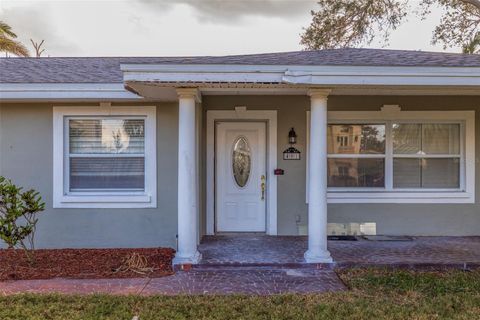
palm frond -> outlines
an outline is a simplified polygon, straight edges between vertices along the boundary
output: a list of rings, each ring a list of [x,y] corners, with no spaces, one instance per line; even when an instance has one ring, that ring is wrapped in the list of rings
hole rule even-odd
[[[25,57],[29,57],[30,55],[29,51],[28,50],[21,42],[7,38],[5,35],[0,34],[0,51],[6,52],[17,56]]]
[[[16,38],[17,36],[11,29],[11,27],[6,23],[2,21],[0,21],[0,35],[6,35],[13,38]]]

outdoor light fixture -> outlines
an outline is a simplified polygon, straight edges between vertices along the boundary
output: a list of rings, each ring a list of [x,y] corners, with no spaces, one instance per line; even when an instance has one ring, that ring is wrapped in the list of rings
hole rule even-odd
[[[297,136],[296,131],[295,133],[293,126],[289,132],[289,142],[291,145],[296,144],[297,140]]]
[[[300,160],[300,158],[301,152],[292,146],[297,143],[297,135],[293,127],[292,127],[288,135],[288,139],[290,146],[290,147],[286,149],[283,153],[283,159],[286,160]]]

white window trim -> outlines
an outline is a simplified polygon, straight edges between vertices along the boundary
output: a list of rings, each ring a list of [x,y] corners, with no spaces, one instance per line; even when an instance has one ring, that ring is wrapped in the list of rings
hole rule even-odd
[[[53,107],[53,208],[157,208],[157,180],[156,157],[156,108],[152,106],[129,106],[113,107],[109,106],[75,107]],[[90,192],[82,194],[68,194],[65,183],[66,181],[65,160],[65,118],[73,116],[145,116],[145,191],[141,192]]]
[[[328,112],[328,123],[354,122],[359,123],[378,123],[385,121],[419,122],[424,123],[432,122],[441,123],[461,123],[463,128],[461,136],[461,153],[464,157],[461,162],[460,189],[405,189],[387,190],[394,182],[390,180],[393,176],[391,166],[386,161],[385,168],[386,172],[385,181],[387,188],[380,191],[376,188],[329,188],[327,194],[327,203],[475,203],[475,111],[402,111],[398,108],[383,108],[382,111],[338,111]],[[309,151],[310,114],[307,110],[307,156]],[[387,145],[386,158],[390,159],[393,155],[391,148]],[[307,159],[307,196],[306,201],[308,204],[308,168],[309,164]]]

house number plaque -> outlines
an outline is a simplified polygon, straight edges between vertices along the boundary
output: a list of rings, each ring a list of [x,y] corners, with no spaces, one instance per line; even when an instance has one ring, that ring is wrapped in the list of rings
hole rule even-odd
[[[283,159],[286,160],[300,160],[301,158],[301,152],[295,148],[294,147],[290,147],[284,151],[283,154]]]

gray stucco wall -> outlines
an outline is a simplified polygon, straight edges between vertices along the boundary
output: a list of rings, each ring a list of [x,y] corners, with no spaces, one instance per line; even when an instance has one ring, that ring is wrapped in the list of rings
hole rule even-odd
[[[333,223],[376,222],[377,234],[404,235],[480,235],[480,176],[479,172],[480,138],[480,96],[341,96],[330,96],[328,102],[329,111],[370,110],[379,110],[385,104],[399,104],[403,110],[476,110],[476,152],[477,156],[476,167],[476,204],[336,204],[328,205],[328,221]],[[251,110],[278,110],[278,167],[285,170],[285,176],[278,176],[278,234],[297,235],[295,216],[300,214],[302,224],[307,224],[307,207],[305,203],[306,177],[305,153],[306,119],[306,110],[309,110],[310,103],[308,97],[288,96],[208,96],[203,98],[203,104],[206,110],[230,110],[237,106],[245,106]],[[288,130],[293,126],[298,135],[298,148],[303,154],[302,161],[283,161],[281,152],[287,147]]]
[[[0,156],[1,154],[0,170],[1,174],[11,179],[16,183],[27,188],[35,188],[41,193],[46,203],[46,209],[40,216],[36,238],[37,248],[80,247],[144,247],[167,246],[175,248],[177,224],[177,146],[175,142],[178,136],[178,108],[176,103],[157,105],[157,176],[158,208],[154,209],[52,209],[53,148],[52,133],[52,104],[1,104],[0,135],[1,139]]]
[[[33,187],[42,193],[48,209],[41,214],[37,234],[37,248],[71,247],[143,247],[164,246],[175,247],[177,226],[177,167],[178,109],[177,103],[157,104],[157,147],[158,207],[154,209],[52,209],[53,150],[52,145],[52,104],[23,104],[0,104],[0,173],[26,188]],[[278,167],[285,170],[285,176],[278,176],[278,232],[282,235],[297,235],[296,215],[300,216],[301,224],[307,224],[307,206],[305,202],[305,161],[306,113],[310,104],[308,97],[291,96],[204,96],[197,120],[199,127],[199,137],[200,231],[205,233],[205,114],[207,110],[230,110],[237,106],[245,106],[251,110],[278,110]],[[329,222],[347,223],[352,222],[376,222],[377,232],[382,234],[433,235],[480,235],[480,174],[476,174],[476,204],[442,204],[379,204],[329,205]],[[476,110],[476,153],[480,156],[480,97],[428,96],[331,96],[328,102],[330,110],[378,110],[383,104],[399,104],[403,110]],[[297,148],[302,151],[302,161],[282,161],[282,152],[287,146],[287,136],[291,127],[295,128],[298,138]],[[480,167],[477,159],[476,166],[477,173]]]

